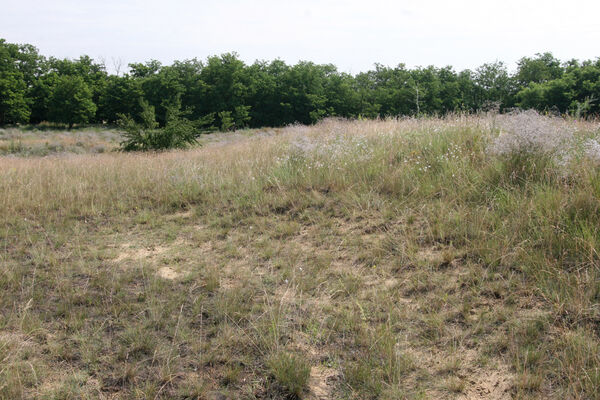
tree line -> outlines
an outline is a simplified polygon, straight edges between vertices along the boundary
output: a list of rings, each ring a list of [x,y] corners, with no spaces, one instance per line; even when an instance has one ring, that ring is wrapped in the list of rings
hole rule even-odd
[[[326,116],[373,118],[379,116],[427,115],[442,115],[449,112],[475,112],[493,107],[501,111],[517,107],[585,116],[600,114],[600,59],[583,61],[573,60],[562,62],[548,52],[520,59],[515,73],[510,73],[503,62],[486,63],[474,70],[455,71],[452,67],[427,67],[407,68],[403,63],[393,68],[377,64],[371,70],[353,75],[339,71],[333,64],[321,65],[304,61],[291,66],[279,59],[246,64],[234,53],[175,62],[171,65],[163,65],[154,59],[145,63],[132,63],[125,74],[109,74],[104,64],[84,55],[76,59],[61,59],[40,55],[38,50],[30,44],[12,44],[0,38],[0,125],[47,122],[65,124],[113,124],[125,117],[141,122],[151,112],[158,126],[165,126],[173,112],[208,129],[215,128],[226,130],[246,127],[281,126],[297,122],[309,125]]]

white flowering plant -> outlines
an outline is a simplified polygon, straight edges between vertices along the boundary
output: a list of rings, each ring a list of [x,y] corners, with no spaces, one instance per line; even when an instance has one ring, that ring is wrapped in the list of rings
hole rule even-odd
[[[498,155],[532,154],[537,155],[544,155],[554,157],[563,153],[564,149],[572,144],[576,127],[563,119],[558,117],[540,115],[536,110],[527,110],[510,113],[498,117],[498,124],[501,132],[492,143],[490,149],[491,153]]]

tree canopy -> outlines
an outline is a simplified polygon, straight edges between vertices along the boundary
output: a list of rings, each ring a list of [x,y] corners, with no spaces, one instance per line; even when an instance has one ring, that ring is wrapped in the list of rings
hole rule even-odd
[[[392,67],[375,64],[373,69],[353,75],[341,72],[333,64],[321,65],[305,61],[290,66],[281,60],[257,61],[248,66],[234,53],[175,62],[171,65],[163,65],[157,60],[131,64],[125,74],[109,74],[104,64],[84,55],[76,59],[59,59],[40,55],[34,46],[27,44],[11,44],[0,38],[0,125],[22,123],[37,123],[45,121],[70,125],[90,123],[116,123],[123,114],[139,120],[143,103],[154,108],[156,121],[162,127],[167,126],[169,109],[180,109],[185,118],[225,130],[247,127],[280,126],[296,122],[310,124],[326,116],[361,117],[416,115],[440,115],[451,112],[473,112],[495,108],[503,110],[519,107],[584,116],[600,114],[600,59],[581,61],[576,60],[560,61],[549,52],[519,59],[515,73],[510,73],[503,62],[486,63],[474,70],[456,71],[450,66],[440,68],[433,66],[409,68],[402,64]]]

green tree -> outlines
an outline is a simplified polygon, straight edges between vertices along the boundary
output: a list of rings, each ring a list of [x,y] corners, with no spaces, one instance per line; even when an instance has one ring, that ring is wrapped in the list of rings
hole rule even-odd
[[[31,101],[31,122],[38,123],[49,120],[49,106],[53,91],[59,77],[55,72],[50,73],[46,73],[41,76],[35,81],[30,89],[29,94]]]
[[[99,100],[106,87],[107,75],[104,64],[96,63],[91,57],[84,55],[75,60],[67,59],[57,59],[52,57],[47,61],[49,73],[53,73],[60,76],[80,77],[89,89],[92,95],[91,100],[98,106]],[[98,122],[92,118],[88,122]]]
[[[412,82],[410,85],[413,92],[413,100],[417,108],[417,113],[432,114],[442,113],[443,109],[443,99],[440,93],[441,85],[437,68],[430,66],[426,68],[417,68],[411,71]]]
[[[200,73],[200,77],[203,84],[202,89],[203,94],[200,106],[201,111],[200,114],[206,114],[214,112],[219,113],[225,111],[233,113],[237,106],[245,106],[246,101],[249,96],[249,84],[248,80],[249,76],[246,72],[246,67],[243,61],[239,60],[237,53],[228,53],[220,56],[209,57],[206,62]]]
[[[325,91],[326,103],[325,108],[332,111],[332,115],[335,115],[349,118],[351,117],[355,117],[359,114],[360,102],[360,98],[357,92],[354,90],[353,83],[354,78],[350,75],[345,73],[332,73],[327,76],[324,91]]]
[[[86,123],[94,117],[97,108],[92,99],[92,92],[81,76],[60,76],[57,80],[49,101],[49,117],[52,122],[64,123],[68,125],[70,130],[75,124]]]
[[[32,46],[11,44],[0,38],[0,124],[27,122],[31,114],[30,103],[28,96],[28,90],[35,77],[38,57],[37,56],[37,50]]]
[[[461,95],[460,86],[457,75],[454,71],[452,67],[448,66],[437,70],[437,78],[439,82],[438,95],[441,102],[441,111],[444,113],[452,112],[461,109]]]
[[[120,114],[131,115],[135,123],[142,123],[141,98],[154,108],[152,114],[160,127],[167,127],[175,108],[199,129],[214,129],[213,124],[224,130],[248,127],[279,126],[297,122],[309,124],[328,116],[367,117],[425,114],[434,115],[457,111],[473,112],[498,106],[502,111],[515,106],[583,115],[600,115],[600,60],[580,62],[572,59],[563,64],[549,52],[521,58],[516,72],[510,75],[502,61],[485,64],[473,71],[467,70],[456,72],[450,67],[438,68],[432,66],[408,69],[403,63],[392,68],[377,64],[372,70],[352,75],[339,72],[334,65],[320,65],[304,61],[289,66],[283,60],[257,61],[248,67],[234,52],[208,57],[204,62],[196,59],[175,62],[167,67],[155,60],[144,63],[129,64],[130,72],[124,76],[107,75],[104,65],[85,55],[73,60],[41,57],[34,46],[12,44],[0,39],[0,124],[22,122],[61,121],[69,124],[100,121],[114,123]]]
[[[140,107],[140,99],[144,98],[144,93],[141,87],[140,80],[131,77],[127,75],[122,77],[112,75],[107,78],[106,84],[98,100],[98,105],[97,116],[99,120],[114,123],[119,120],[119,114],[134,115],[138,115],[143,111]]]
[[[353,88],[358,98],[358,104],[357,117],[364,118],[374,118],[380,115],[381,105],[376,91],[378,87],[375,77],[374,71],[369,71],[367,72],[359,73],[354,77]]]
[[[528,86],[531,83],[541,83],[560,78],[563,73],[563,69],[561,66],[560,61],[553,56],[552,53],[547,52],[542,54],[538,53],[533,58],[527,57],[521,58],[518,62],[518,69],[515,78],[518,85],[522,87]]]
[[[290,67],[281,60],[275,60],[269,63],[262,61],[257,61],[245,70],[245,79],[248,83],[247,94],[245,102],[252,105],[250,112],[252,126],[280,126],[286,123],[290,119],[288,106],[284,105],[283,92],[283,76],[286,74]]]
[[[545,92],[543,84],[536,83],[532,83],[526,87],[522,89],[518,92],[516,96],[517,100],[517,105],[522,108],[527,109],[535,109],[540,110],[544,109],[546,104],[545,99]]]
[[[29,119],[31,111],[26,96],[26,85],[21,73],[17,72],[0,71],[0,124],[27,122]]]
[[[497,104],[501,109],[511,107],[514,101],[512,95],[514,90],[512,77],[508,74],[506,66],[503,62],[485,63],[477,69],[474,78],[475,85],[478,90],[478,108],[487,107],[493,104]]]
[[[600,58],[595,61],[584,61],[583,64],[573,60],[569,64],[563,77],[570,83],[573,98],[569,109],[576,115],[586,115],[593,114],[600,115]]]
[[[575,81],[574,77],[570,75],[566,75],[560,78],[541,83],[532,82],[526,87],[522,89],[517,93],[516,97],[518,101],[517,105],[522,108],[534,108],[538,110],[552,110],[564,113],[568,111],[570,106],[572,106],[575,98],[576,98]],[[583,111],[589,111],[589,106],[588,109]]]
[[[176,71],[169,67],[163,67],[155,73],[148,75],[140,80],[142,90],[144,94],[144,98],[156,109],[156,118],[161,126],[165,126],[167,122],[167,117],[168,109],[175,104],[180,104],[182,96],[185,92],[185,88],[179,80],[179,77]]]
[[[326,76],[336,70],[333,65],[324,65],[320,66],[310,62],[302,61],[292,67],[282,76],[281,95],[282,95],[281,102],[284,114],[285,123],[299,122],[304,124],[308,124],[316,122],[324,116],[331,115],[332,110],[327,108],[327,98],[325,94],[325,88]]]
[[[457,74],[457,81],[459,93],[459,109],[468,112],[473,112],[481,108],[478,94],[479,90],[474,80],[474,73],[470,70],[466,69]]]

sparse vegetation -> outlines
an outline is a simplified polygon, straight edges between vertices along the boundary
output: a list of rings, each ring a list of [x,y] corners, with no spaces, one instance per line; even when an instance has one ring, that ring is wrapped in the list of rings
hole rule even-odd
[[[212,134],[203,147],[157,153],[110,153],[46,158],[0,157],[0,398],[292,398],[392,399],[401,398],[556,398],[597,399],[600,392],[599,309],[600,171],[590,144],[600,137],[598,123],[579,120],[558,120],[527,113],[528,128],[496,115],[349,121],[329,118],[313,126],[299,125],[251,132]],[[555,154],[501,145],[507,136],[548,135],[547,125],[568,142]],[[28,136],[19,136],[26,149]]]

